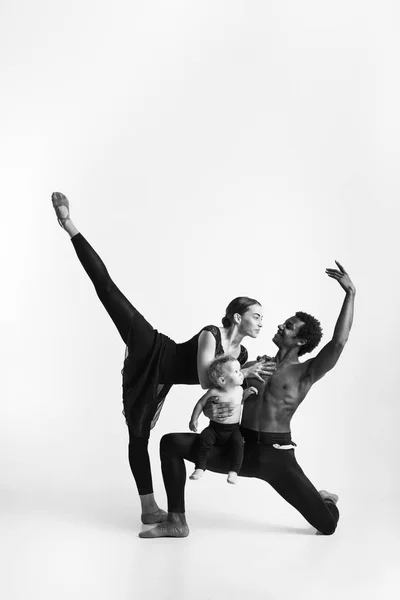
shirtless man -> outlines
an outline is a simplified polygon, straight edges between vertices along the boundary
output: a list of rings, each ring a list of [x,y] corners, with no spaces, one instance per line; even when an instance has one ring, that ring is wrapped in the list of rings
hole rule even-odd
[[[290,427],[291,418],[313,385],[335,366],[347,341],[353,320],[355,288],[349,276],[340,263],[336,262],[338,269],[326,269],[327,275],[337,281],[345,292],[345,298],[331,339],[314,358],[300,363],[298,357],[313,350],[319,344],[322,334],[319,322],[309,314],[299,312],[279,326],[273,340],[279,350],[273,362],[277,365],[273,374],[266,382],[253,379],[248,383],[258,388],[259,394],[248,399],[244,405],[241,429],[245,442],[244,460],[239,475],[245,477],[255,477],[268,482],[274,489],[303,515],[307,521],[323,534],[329,535],[335,532],[339,516],[337,506],[338,496],[325,491],[318,492],[297,463],[291,438]],[[160,449],[163,476],[168,499],[168,521],[138,535],[143,538],[168,537],[186,537],[189,533],[185,515],[184,492],[186,473],[184,459],[194,462],[194,449],[196,434],[166,434],[161,440]],[[228,473],[229,455],[224,448],[215,447],[210,453],[207,468],[217,473]],[[213,403],[205,411],[206,415],[221,421],[229,414],[229,408],[221,403]],[[272,362],[265,356],[266,361],[269,367]]]

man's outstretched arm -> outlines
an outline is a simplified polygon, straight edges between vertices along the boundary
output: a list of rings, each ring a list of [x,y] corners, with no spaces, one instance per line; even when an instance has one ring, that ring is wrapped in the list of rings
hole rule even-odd
[[[331,341],[325,345],[315,358],[311,360],[304,377],[309,380],[311,384],[315,383],[334,367],[338,360],[348,339],[352,325],[354,312],[355,287],[346,271],[338,261],[335,261],[339,269],[326,269],[327,276],[337,280],[346,293],[345,297],[334,331]]]

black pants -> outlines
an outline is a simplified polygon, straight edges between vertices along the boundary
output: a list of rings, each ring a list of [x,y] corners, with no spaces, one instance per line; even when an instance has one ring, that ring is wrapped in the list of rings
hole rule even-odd
[[[208,457],[211,449],[215,446],[221,446],[228,445],[230,452],[230,462],[229,471],[233,471],[239,473],[242,464],[244,447],[242,434],[238,423],[234,424],[230,424],[218,423],[214,421],[210,421],[210,425],[201,432],[197,439],[196,446],[196,457],[195,466],[199,469],[206,470]]]
[[[105,266],[101,259],[91,246],[81,234],[77,234],[71,240],[80,261],[86,272],[94,285],[97,295],[117,328],[125,344],[127,344],[129,331],[135,309],[114,283],[111,279]],[[133,436],[128,423],[129,437],[129,463],[140,495],[148,494],[153,492],[151,469],[148,451],[148,439]]]
[[[282,450],[274,447],[273,444],[284,445],[291,443],[290,433],[278,434],[260,433],[256,431],[241,428],[245,442],[243,463],[239,475],[243,477],[254,477],[267,482],[288,502],[301,513],[308,522],[320,532],[327,535],[334,533],[339,517],[339,512],[333,501],[321,497],[317,490],[306,476],[296,461],[294,450]],[[186,480],[186,471],[184,459],[195,462],[196,458],[195,448],[198,434],[186,433],[173,433],[165,435],[161,440],[160,449],[163,476],[168,500],[168,512],[184,513],[185,509],[184,491]],[[228,473],[230,465],[229,449],[225,446],[215,446],[210,450],[207,466],[209,470],[219,473]]]

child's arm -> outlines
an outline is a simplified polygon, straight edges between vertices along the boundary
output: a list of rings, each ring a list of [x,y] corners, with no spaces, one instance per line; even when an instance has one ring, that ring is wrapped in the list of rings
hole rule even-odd
[[[258,393],[257,387],[251,386],[250,387],[244,390],[243,393],[242,403],[250,396],[254,394],[255,395],[259,394]]]
[[[189,425],[190,431],[197,432],[198,419],[204,408],[208,400],[211,396],[215,396],[218,392],[214,389],[211,388],[204,394],[196,404],[193,410]]]

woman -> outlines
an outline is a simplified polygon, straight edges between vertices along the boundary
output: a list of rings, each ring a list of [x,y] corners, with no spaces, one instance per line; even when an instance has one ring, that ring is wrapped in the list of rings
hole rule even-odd
[[[208,366],[216,356],[226,353],[238,359],[242,366],[247,362],[247,351],[240,343],[245,336],[256,337],[262,325],[262,307],[256,300],[245,297],[236,298],[228,306],[222,322],[224,327],[207,326],[185,343],[179,344],[154,329],[123,295],[111,279],[103,262],[87,241],[78,231],[70,218],[68,198],[57,192],[52,194],[52,202],[60,225],[70,236],[79,260],[93,283],[98,296],[113,321],[126,345],[126,352],[123,371],[123,396],[124,412],[129,432],[129,463],[136,482],[141,502],[143,524],[151,524],[166,521],[167,513],[159,508],[154,498],[148,448],[150,429],[155,425],[166,396],[173,384],[200,384],[204,389],[210,387],[207,375]],[[242,370],[245,376],[261,378],[268,375],[268,369],[260,362]]]

